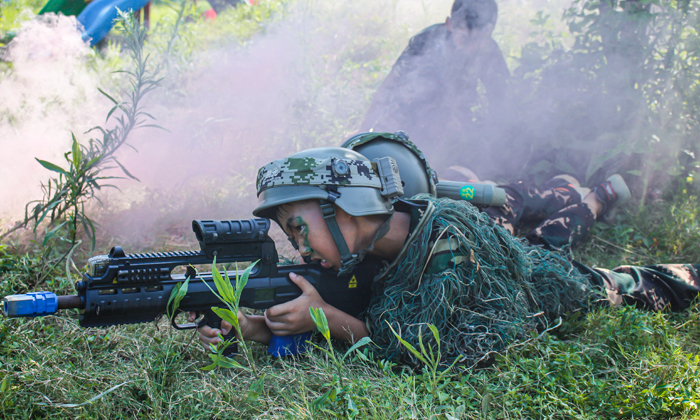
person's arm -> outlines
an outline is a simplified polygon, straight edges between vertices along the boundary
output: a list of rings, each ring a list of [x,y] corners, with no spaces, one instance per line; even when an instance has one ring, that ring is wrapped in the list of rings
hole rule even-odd
[[[510,77],[510,72],[502,53],[498,45],[491,37],[487,42],[482,53],[483,67],[480,72],[480,77],[486,89],[486,94],[491,105],[498,111],[506,103],[508,91],[507,81]]]
[[[327,318],[331,335],[336,338],[347,342],[354,343],[361,339],[361,338],[369,336],[369,332],[364,322],[330,305],[327,305],[323,308]]]

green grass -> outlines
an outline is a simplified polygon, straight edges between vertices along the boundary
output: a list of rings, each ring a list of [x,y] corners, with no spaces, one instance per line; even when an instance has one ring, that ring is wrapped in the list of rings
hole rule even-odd
[[[202,371],[210,361],[192,333],[176,331],[164,322],[99,329],[80,329],[75,311],[40,319],[0,319],[0,418],[320,418],[528,418],[613,418],[696,419],[700,402],[700,306],[696,303],[689,311],[676,314],[646,312],[630,308],[601,308],[585,316],[564,320],[561,327],[505,352],[491,366],[475,369],[457,368],[442,378],[435,388],[430,371],[415,371],[374,358],[370,345],[348,356],[341,366],[320,349],[296,358],[273,359],[262,345],[251,345],[259,375],[243,370]],[[352,39],[353,30],[336,32],[349,40],[335,54],[318,57],[319,47],[311,41],[336,31],[333,21],[308,34],[304,100],[294,105],[303,117],[272,145],[290,141],[293,147],[332,144],[355,126],[372,93],[416,27],[388,25],[381,6],[373,6],[374,19],[366,19],[351,8],[345,11],[345,23],[362,30]],[[652,203],[631,203],[612,225],[599,224],[574,256],[585,263],[610,268],[620,264],[646,264],[658,262],[700,262],[698,217],[699,199],[680,190]],[[285,2],[269,1],[256,8],[231,11],[220,16],[215,23],[194,20],[180,33],[171,63],[176,82],[197,74],[200,69],[189,59],[200,49],[215,48],[229,38],[244,46],[254,34],[267,30],[266,22],[288,16]],[[228,198],[249,199],[253,193],[241,189],[252,173],[213,182],[202,180],[196,192],[165,198],[152,191],[144,202],[168,202],[153,210],[153,221],[163,235],[138,248],[164,250],[192,236],[186,221],[192,202],[209,202],[216,211],[231,211]],[[46,266],[39,244],[27,241],[0,244],[0,296],[32,290],[50,290],[63,294],[72,293],[73,278],[66,278],[64,271]],[[165,5],[156,5],[149,48],[162,52],[177,15]],[[499,43],[516,43],[525,31],[516,18],[520,10],[516,7],[502,17]],[[114,37],[92,65],[103,72],[121,66],[119,37]],[[301,2],[322,21],[331,6],[322,8],[310,0]],[[117,239],[107,234],[99,239],[98,250],[106,250]],[[160,217],[168,205],[177,218]],[[519,52],[508,44],[510,60]],[[135,244],[145,238],[134,237],[126,241]],[[332,108],[340,96],[343,107]],[[128,214],[108,208],[100,211]],[[37,281],[48,273],[46,282]]]
[[[344,363],[342,387],[332,360],[318,350],[296,359],[271,359],[260,345],[252,347],[260,374],[231,370],[201,371],[207,360],[191,334],[173,331],[164,323],[101,329],[81,329],[67,316],[30,320],[1,320],[0,325],[0,375],[3,379],[0,394],[0,414],[5,418],[81,417],[86,418],[142,417],[147,418],[335,418],[339,417],[418,418],[453,416],[459,418],[605,418],[624,416],[639,418],[694,418],[700,399],[700,360],[697,355],[700,344],[699,309],[697,305],[684,314],[655,314],[628,308],[600,310],[565,325],[557,335],[546,335],[526,346],[510,351],[485,370],[456,371],[441,381],[436,397],[432,395],[429,375],[374,360],[367,350]],[[81,404],[98,396],[93,402],[75,408],[60,405]]]
[[[430,372],[417,372],[374,358],[370,346],[346,358],[339,373],[336,362],[318,349],[297,358],[271,359],[263,345],[251,346],[259,375],[243,370],[200,370],[210,362],[193,333],[174,331],[165,322],[100,329],[81,329],[74,313],[35,319],[0,319],[0,417],[9,418],[79,417],[84,418],[408,418],[666,418],[697,419],[700,390],[700,305],[682,313],[655,313],[629,308],[601,308],[587,315],[564,320],[562,326],[523,345],[512,347],[489,367],[467,370],[458,367],[439,382],[435,394]],[[690,246],[700,232],[693,224],[699,199],[682,194],[671,202],[653,204],[634,215],[620,215],[619,227],[599,229],[584,245],[582,259],[606,258],[612,261],[644,262],[647,257],[659,261],[697,261],[697,248]],[[3,253],[1,295],[20,292],[36,285],[22,283],[38,262]],[[633,234],[662,238],[651,250],[636,244]],[[70,282],[56,277],[50,289],[70,294]],[[84,403],[96,397],[92,402],[74,408],[63,405]]]
[[[641,206],[637,201],[626,205],[624,213],[617,216],[613,224],[599,223],[594,226],[588,240],[574,255],[584,263],[608,268],[618,265],[641,265],[661,262],[668,263],[682,263],[700,261],[700,231],[698,227],[700,210],[698,197],[680,191],[674,194],[667,194],[666,200],[658,200]]]

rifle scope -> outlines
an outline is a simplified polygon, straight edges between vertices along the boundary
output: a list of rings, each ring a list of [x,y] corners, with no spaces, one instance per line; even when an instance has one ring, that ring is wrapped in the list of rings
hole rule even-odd
[[[201,246],[205,245],[224,244],[247,242],[255,242],[264,240],[270,227],[270,221],[267,219],[242,219],[240,220],[193,220],[192,224],[192,228]]]

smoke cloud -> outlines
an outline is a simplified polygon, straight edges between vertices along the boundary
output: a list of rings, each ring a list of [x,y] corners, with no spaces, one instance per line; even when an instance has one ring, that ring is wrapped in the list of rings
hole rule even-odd
[[[0,168],[0,217],[6,223],[21,218],[26,202],[41,197],[40,183],[47,179],[48,172],[36,162],[35,157],[65,166],[62,155],[71,148],[71,130],[80,138],[83,132],[100,123],[109,108],[98,92],[100,75],[88,65],[95,53],[81,41],[75,17],[58,16],[50,14],[37,19],[25,22],[18,34],[2,58],[12,64],[12,68],[0,77],[0,147],[3,153]]]
[[[96,205],[90,210],[100,225],[100,239],[108,243],[121,242],[170,247],[192,243],[189,221],[196,218],[249,218],[256,203],[254,182],[257,168],[271,160],[308,147],[338,145],[360,128],[372,98],[410,38],[429,25],[442,23],[450,13],[452,1],[397,0],[337,2],[302,0],[285,5],[282,17],[242,46],[237,40],[197,53],[186,70],[168,76],[162,88],[148,99],[147,109],[167,131],[146,128],[135,131],[128,141],[139,151],[120,150],[118,158],[140,181],[115,180],[119,189],[100,192],[104,207]],[[0,185],[2,221],[16,220],[26,202],[41,196],[39,185],[49,175],[33,157],[61,163],[62,154],[69,149],[71,130],[77,135],[102,122],[110,105],[97,91],[105,76],[95,69],[92,50],[81,43],[73,18],[51,17],[26,23],[5,57],[13,66],[0,82],[0,138],[4,152]],[[620,121],[602,118],[612,110],[602,105],[587,113],[578,126],[566,127],[572,118],[561,105],[574,95],[581,109],[589,109],[598,97],[576,96],[577,88],[553,76],[567,66],[565,60],[535,76],[541,80],[550,77],[547,94],[532,89],[532,78],[523,67],[527,43],[543,36],[532,33],[531,18],[547,7],[553,18],[537,30],[550,32],[549,41],[564,27],[559,17],[569,2],[512,3],[500,2],[499,20],[493,36],[516,83],[509,84],[506,106],[482,119],[477,100],[473,122],[466,120],[453,131],[450,121],[424,132],[399,126],[386,129],[405,129],[441,174],[450,163],[470,167],[483,176],[517,177],[538,146],[554,144],[563,132],[599,141],[601,132]],[[430,81],[417,79],[411,88],[424,89]],[[483,87],[474,87],[478,95]]]
[[[442,20],[449,11],[450,1],[436,2],[426,9],[420,1],[408,0],[394,9],[391,2],[298,2],[285,11],[286,16],[242,48],[235,43],[210,51],[203,51],[194,61],[205,64],[158,93],[147,107],[169,131],[147,130],[136,131],[130,141],[139,151],[124,151],[119,160],[142,182],[120,182],[121,192],[113,191],[103,197],[108,213],[98,219],[110,238],[127,235],[126,241],[137,243],[158,237],[163,244],[170,245],[191,239],[189,220],[207,218],[249,218],[256,202],[255,183],[257,168],[270,161],[309,147],[338,145],[356,130],[374,90],[412,33],[434,20]]]

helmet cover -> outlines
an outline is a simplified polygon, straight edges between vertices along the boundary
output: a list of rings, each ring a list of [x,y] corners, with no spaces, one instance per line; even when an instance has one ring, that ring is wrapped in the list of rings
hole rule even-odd
[[[259,169],[256,184],[259,203],[253,212],[254,216],[270,218],[270,212],[279,205],[309,199],[329,200],[349,214],[355,216],[363,216],[377,214],[393,214],[393,209],[390,200],[382,196],[382,182],[377,172],[376,164],[357,152],[339,147],[310,149],[296,153],[286,158],[273,161]]]

